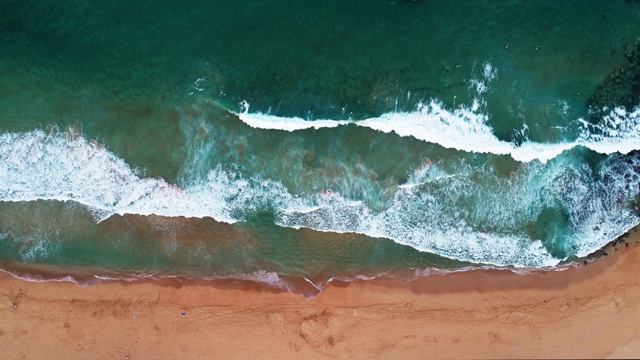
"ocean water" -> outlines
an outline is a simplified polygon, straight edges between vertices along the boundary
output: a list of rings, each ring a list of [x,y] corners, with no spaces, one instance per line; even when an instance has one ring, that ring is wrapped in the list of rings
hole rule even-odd
[[[404,278],[482,266],[529,269],[552,267],[590,254],[640,223],[640,6],[636,1],[491,1],[379,0],[112,1],[108,2],[0,0],[0,267],[36,274],[52,268],[62,275],[89,274],[95,278],[162,276],[248,279],[288,289],[300,278],[319,290],[330,280],[391,276]]]

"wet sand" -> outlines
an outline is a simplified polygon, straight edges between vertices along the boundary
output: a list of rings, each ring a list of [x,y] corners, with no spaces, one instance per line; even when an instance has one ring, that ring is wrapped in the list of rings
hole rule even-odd
[[[87,359],[296,358],[483,358],[640,357],[640,232],[633,231],[626,243],[605,249],[609,255],[598,261],[561,271],[542,271],[521,275],[509,271],[481,270],[422,278],[409,283],[394,281],[361,281],[353,283],[333,283],[315,299],[308,300],[297,294],[275,292],[246,282],[190,282],[185,285],[172,281],[112,282],[89,286],[80,286],[67,282],[25,282],[4,273],[0,276],[0,357],[7,359]]]

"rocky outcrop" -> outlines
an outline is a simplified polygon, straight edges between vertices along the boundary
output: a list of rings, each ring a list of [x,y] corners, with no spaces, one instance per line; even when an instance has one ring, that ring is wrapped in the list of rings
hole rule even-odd
[[[640,104],[640,42],[632,46],[625,44],[624,51],[625,63],[617,66],[596,89],[594,93],[588,98],[587,103],[588,107],[596,116],[600,114],[605,107],[610,109],[619,106],[623,106],[629,110]]]

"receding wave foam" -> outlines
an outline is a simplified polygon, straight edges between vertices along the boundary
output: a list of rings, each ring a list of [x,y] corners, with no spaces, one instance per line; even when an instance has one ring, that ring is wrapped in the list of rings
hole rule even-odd
[[[541,267],[556,265],[560,260],[552,255],[542,241],[523,232],[525,225],[539,222],[538,216],[547,209],[562,204],[569,228],[564,254],[581,256],[593,251],[638,223],[637,219],[625,205],[638,194],[637,185],[629,179],[637,179],[640,161],[613,157],[596,170],[563,158],[546,165],[539,163],[530,164],[512,179],[499,180],[489,169],[462,169],[455,174],[448,174],[436,165],[416,167],[406,184],[396,187],[386,206],[381,209],[371,209],[362,200],[345,198],[336,191],[302,195],[291,194],[280,182],[233,173],[220,166],[210,170],[207,177],[179,187],[160,179],[143,177],[121,159],[95,142],[63,132],[51,133],[34,131],[25,133],[7,133],[0,135],[0,201],[70,200],[86,205],[99,222],[114,214],[130,214],[195,217],[210,217],[228,223],[246,220],[258,211],[272,211],[277,225],[295,228],[305,227],[327,232],[352,232],[391,239],[402,244],[455,259],[502,266]]]
[[[603,154],[620,153],[624,154],[640,149],[640,107],[631,112],[618,108],[611,110],[599,125],[592,125],[581,119],[577,120],[584,127],[576,141],[557,143],[542,143],[526,141],[519,145],[501,140],[496,137],[488,123],[489,116],[481,111],[483,102],[477,98],[469,105],[459,105],[455,110],[447,110],[439,100],[419,104],[414,112],[400,112],[384,114],[378,117],[358,121],[336,120],[317,120],[309,121],[295,117],[282,117],[266,114],[249,112],[249,105],[245,102],[241,104],[242,111],[234,114],[251,127],[262,129],[293,131],[314,128],[331,128],[351,124],[369,128],[386,133],[394,133],[402,137],[410,136],[423,141],[440,145],[444,147],[469,152],[508,155],[517,161],[526,162],[537,160],[544,163],[577,146],[582,146]]]
[[[102,221],[114,214],[130,214],[171,216],[210,217],[222,222],[235,223],[238,215],[249,212],[269,201],[289,200],[286,189],[274,182],[245,179],[219,169],[210,173],[206,182],[187,189],[183,189],[162,179],[142,177],[124,161],[95,142],[64,133],[48,134],[40,130],[26,133],[7,133],[0,135],[0,201],[70,200],[86,205],[97,221]]]

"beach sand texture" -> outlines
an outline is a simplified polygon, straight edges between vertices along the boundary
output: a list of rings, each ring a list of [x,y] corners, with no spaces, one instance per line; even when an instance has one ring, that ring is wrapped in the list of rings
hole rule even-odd
[[[334,283],[312,301],[292,293],[279,293],[240,282],[195,282],[184,285],[171,281],[114,282],[82,287],[68,282],[26,282],[5,274],[0,279],[0,357],[7,359],[75,359],[302,358],[576,358],[637,357],[640,353],[640,287],[637,274],[640,267],[639,233],[634,230],[626,243],[607,248],[609,255],[598,261],[561,271],[544,271],[523,275],[497,270],[478,270],[441,276],[424,277],[406,284],[396,281],[364,281],[348,284]]]

